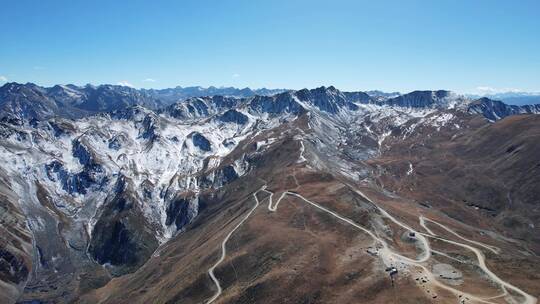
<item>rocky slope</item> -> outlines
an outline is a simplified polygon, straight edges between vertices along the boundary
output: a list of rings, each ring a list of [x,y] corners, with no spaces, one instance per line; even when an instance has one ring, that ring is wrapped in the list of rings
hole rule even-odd
[[[495,123],[489,122],[512,114],[538,112],[537,107],[515,108],[507,106],[489,107],[494,102],[484,99],[473,101],[446,91],[418,91],[396,97],[372,96],[361,92],[342,92],[332,87],[283,92],[275,95],[240,98],[219,96],[195,97],[154,110],[159,104],[147,92],[115,87],[88,89],[83,97],[63,96],[66,89],[77,91],[75,87],[47,89],[9,84],[2,88],[7,97],[0,100],[8,115],[0,124],[0,153],[5,162],[1,164],[2,226],[10,232],[3,242],[1,288],[9,292],[6,301],[103,302],[169,302],[198,303],[208,301],[216,289],[206,272],[217,259],[221,243],[258,200],[262,205],[281,196],[285,205],[268,209],[271,215],[258,207],[236,239],[229,266],[216,266],[216,276],[222,280],[224,293],[216,301],[235,303],[269,302],[350,302],[359,297],[365,302],[386,302],[391,300],[391,289],[386,288],[385,268],[405,259],[395,255],[422,256],[427,243],[398,237],[417,226],[420,213],[436,219],[463,233],[471,225],[488,232],[469,237],[509,250],[497,260],[503,271],[516,268],[509,263],[517,258],[533,264],[538,240],[524,235],[523,225],[540,225],[535,212],[525,213],[525,208],[536,210],[534,190],[539,181],[534,171],[511,170],[536,165],[534,128],[527,128],[514,116]],[[404,264],[403,290],[411,293],[410,303],[428,303],[432,297],[415,284],[415,271],[448,261],[428,260]],[[497,149],[481,152],[500,138],[499,129],[508,130],[508,138],[501,150],[524,151],[507,164]],[[483,224],[490,212],[463,215],[463,199],[476,208],[490,208],[501,214],[496,223]],[[357,226],[347,227],[325,207],[347,216],[378,236],[374,245],[368,234],[358,235]],[[531,294],[534,280],[533,269],[517,268],[528,274],[511,278]],[[512,189],[512,207],[490,192],[503,185]],[[464,170],[475,164],[475,171],[441,177],[433,172],[455,166]],[[469,177],[451,187],[451,180],[468,174],[489,176],[472,189]],[[453,301],[459,296],[436,284],[429,289],[440,291],[440,301]],[[472,279],[471,288],[496,293],[482,284],[496,278],[483,274],[490,279]],[[325,205],[319,210],[302,205],[296,194]],[[62,114],[66,104],[83,111],[79,119]],[[302,287],[285,298],[278,290],[292,284]],[[502,284],[498,291],[509,290],[509,296],[521,301],[520,293]],[[517,116],[537,127],[537,116]],[[449,255],[466,253],[442,246],[438,251],[452,251]],[[414,197],[409,176],[419,183]],[[430,170],[414,170],[419,161]],[[419,203],[429,205],[431,209],[419,212]],[[519,215],[527,220],[509,225]],[[476,290],[467,290],[466,295],[479,296]],[[470,272],[470,276],[482,277],[481,271]],[[443,193],[450,193],[451,199],[441,200]],[[358,188],[374,200],[358,194]],[[302,279],[320,276],[315,282]],[[515,213],[503,212],[518,207]]]

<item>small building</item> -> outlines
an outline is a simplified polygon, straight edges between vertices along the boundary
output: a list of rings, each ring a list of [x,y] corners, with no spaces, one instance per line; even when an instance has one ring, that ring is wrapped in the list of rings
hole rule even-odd
[[[388,267],[384,270],[389,273],[389,274],[392,278],[396,273],[397,275],[398,271],[396,267],[390,266],[392,267]]]

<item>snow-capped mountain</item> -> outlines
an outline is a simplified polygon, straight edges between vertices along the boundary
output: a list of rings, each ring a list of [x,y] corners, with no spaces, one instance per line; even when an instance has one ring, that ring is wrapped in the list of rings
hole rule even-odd
[[[32,119],[43,120],[55,117],[76,118],[123,109],[136,105],[140,105],[150,109],[162,111],[165,107],[170,106],[166,111],[173,111],[175,106],[180,111],[199,111],[195,97],[200,98],[216,98],[215,106],[232,108],[237,99],[246,99],[253,98],[261,100],[275,96],[281,100],[287,96],[286,90],[220,88],[212,87],[207,88],[197,87],[178,87],[170,89],[155,90],[135,89],[130,87],[114,85],[102,85],[98,86],[88,85],[81,87],[73,85],[58,85],[48,88],[41,87],[31,83],[24,84],[8,83],[0,87],[0,118],[10,120]],[[340,106],[343,102],[360,103],[371,103],[409,108],[428,108],[433,107],[440,108],[465,107],[477,99],[464,96],[448,91],[415,91],[407,94],[391,93],[383,93],[378,91],[362,92],[342,92],[332,87],[328,87],[339,100]],[[533,113],[537,111],[535,106],[510,106],[502,104],[497,107],[506,109],[493,115],[485,115],[492,117],[504,117],[504,112],[513,113]],[[316,94],[320,92],[307,90],[291,91],[301,99],[309,97],[305,94]],[[477,104],[487,100],[478,98]],[[222,100],[223,105],[219,106],[217,100]],[[179,109],[188,106],[194,109]],[[316,96],[312,96],[313,100],[318,100]],[[185,103],[181,102],[189,99],[193,99]]]
[[[129,87],[113,85],[104,85],[96,86],[88,85],[83,87],[79,87],[72,85],[59,85],[49,88],[41,87],[31,83],[24,84],[12,83],[8,83],[0,87],[0,99],[1,117],[7,117],[10,119],[30,119],[34,118],[39,120],[51,118],[57,116],[69,118],[78,118],[102,112],[106,112],[125,108],[134,105],[142,105],[149,108],[157,108],[163,105],[160,101],[140,91]]]
[[[216,96],[222,96],[239,98],[260,95],[271,95],[283,92],[286,90],[257,89],[253,90],[248,88],[238,89],[230,87],[222,88],[211,87],[207,88],[197,87],[178,87],[170,89],[155,90],[135,89],[130,87],[117,85],[101,85],[97,86],[89,85],[84,86],[66,85],[57,85],[49,88],[41,87],[31,83],[24,84],[14,83],[7,83],[0,88],[0,101],[1,117],[8,117],[12,119],[46,119],[58,116],[69,118],[79,118],[97,113],[114,111],[136,105],[140,105],[152,109],[157,109],[193,97]]]
[[[76,292],[89,272],[94,274],[93,280],[108,282],[111,275],[118,276],[137,271],[174,237],[184,232],[205,210],[215,208],[216,201],[228,201],[221,191],[239,191],[257,180],[249,175],[256,170],[272,170],[279,162],[307,163],[309,168],[352,182],[370,181],[375,186],[378,177],[369,161],[391,150],[396,141],[405,141],[420,134],[457,134],[471,124],[470,119],[481,115],[491,121],[521,113],[540,113],[540,106],[513,107],[485,98],[474,100],[446,91],[417,91],[397,96],[372,96],[363,92],[342,92],[332,86],[283,92],[271,95],[258,95],[239,98],[221,95],[192,97],[170,104],[154,97],[177,93],[148,91],[116,86],[59,86],[44,88],[33,85],[7,84],[0,89],[3,120],[0,124],[0,172],[4,185],[0,189],[14,207],[13,218],[25,216],[27,228],[16,227],[31,236],[19,249],[10,249],[14,266],[9,269],[19,278],[8,282],[28,299],[43,297],[74,301],[79,296]],[[301,155],[283,158],[284,153],[296,154]]]
[[[215,87],[211,86],[207,88],[198,86],[190,87],[182,87],[178,86],[174,88],[160,89],[153,89],[141,90],[156,98],[168,103],[180,101],[193,97],[218,96],[232,97],[241,98],[258,95],[268,96],[288,91],[284,89],[268,89],[264,88],[258,89],[254,89],[246,88],[240,89],[232,87]]]

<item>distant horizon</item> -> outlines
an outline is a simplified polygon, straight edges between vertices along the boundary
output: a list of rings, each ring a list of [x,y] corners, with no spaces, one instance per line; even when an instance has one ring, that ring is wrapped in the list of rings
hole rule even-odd
[[[479,96],[477,97],[504,95],[506,95],[540,96],[540,92],[535,92],[519,91],[514,89],[510,89],[506,91],[492,91],[486,90],[483,92],[478,93],[472,92],[463,92],[442,88],[428,89],[420,88],[409,91],[388,91],[375,88],[376,89],[354,89],[352,90],[342,89],[335,85],[330,84],[313,87],[293,88],[284,88],[262,87],[255,88],[251,87],[241,87],[220,85],[222,86],[214,85],[207,86],[199,85],[178,85],[167,87],[136,87],[129,85],[118,83],[98,83],[100,84],[90,83],[81,84],[73,83],[58,83],[51,85],[45,85],[29,81],[25,82],[11,81],[0,82],[0,87],[1,87],[8,83],[27,84],[32,84],[46,88],[51,88],[57,85],[65,86],[72,85],[79,87],[84,87],[89,85],[97,87],[104,85],[124,86],[138,90],[159,90],[179,88],[185,89],[188,88],[195,88],[208,89],[212,88],[221,89],[239,89],[237,90],[249,89],[253,91],[262,90],[273,90],[296,91],[307,89],[313,89],[321,87],[333,87],[343,92],[372,92],[376,91],[387,94],[396,93],[402,95],[417,91],[438,91],[440,90],[447,91],[466,96]]]

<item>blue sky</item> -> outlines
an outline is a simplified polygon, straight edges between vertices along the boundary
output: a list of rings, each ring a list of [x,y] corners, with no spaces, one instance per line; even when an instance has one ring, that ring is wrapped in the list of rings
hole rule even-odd
[[[506,90],[540,91],[540,1],[482,1],[478,0],[454,1],[441,0],[421,1],[256,1],[60,1],[0,0],[0,81],[33,82],[47,86],[59,83],[94,84],[126,82],[136,87],[211,86],[289,88],[296,89],[330,84],[345,90],[365,90],[376,89],[405,92],[417,89],[449,89],[461,92],[476,92],[478,87]]]

